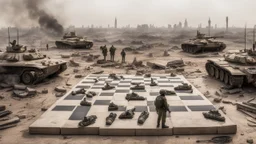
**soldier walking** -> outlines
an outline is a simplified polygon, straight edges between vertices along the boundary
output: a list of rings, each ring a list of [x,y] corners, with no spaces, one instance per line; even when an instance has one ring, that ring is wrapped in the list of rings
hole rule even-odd
[[[126,53],[124,49],[121,51],[122,61],[122,63],[125,63],[125,59]]]
[[[116,49],[113,45],[111,46],[109,52],[110,50],[110,60],[113,61],[114,61],[114,58]]]
[[[162,121],[162,128],[169,128],[169,126],[165,125],[166,119],[166,112],[168,111],[170,113],[169,107],[167,103],[166,96],[165,98],[166,92],[165,90],[160,90],[160,95],[156,97],[154,104],[155,104],[157,114],[158,114],[157,124],[157,128],[159,128],[161,119]]]

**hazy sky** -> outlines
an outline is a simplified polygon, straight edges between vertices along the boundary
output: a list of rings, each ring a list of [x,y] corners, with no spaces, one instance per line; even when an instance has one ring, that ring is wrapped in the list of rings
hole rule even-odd
[[[256,22],[255,10],[256,4],[256,0],[50,0],[45,5],[49,11],[58,16],[65,26],[72,25],[80,26],[82,25],[87,26],[93,24],[97,27],[101,25],[105,27],[109,24],[113,26],[115,16],[118,20],[118,26],[124,26],[130,24],[135,27],[138,24],[154,24],[158,26],[167,26],[167,24],[172,24],[180,22],[178,21],[184,22],[185,18],[187,18],[189,25],[197,27],[199,23],[202,23],[205,27],[210,16],[212,21],[212,25],[216,24],[220,27],[225,27],[225,17],[229,15],[230,22],[230,26],[234,25],[243,27],[247,23],[248,27],[252,27]],[[7,25],[4,21],[0,19],[0,25]],[[1,2],[6,0],[0,0]]]

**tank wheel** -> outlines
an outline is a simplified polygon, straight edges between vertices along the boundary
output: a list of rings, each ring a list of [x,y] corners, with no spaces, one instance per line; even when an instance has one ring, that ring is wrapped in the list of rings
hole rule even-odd
[[[219,79],[220,75],[220,72],[218,68],[216,66],[215,71],[215,78],[218,79]]]
[[[219,75],[220,81],[222,81],[223,83],[224,79],[224,71],[222,70],[219,71]]]
[[[215,73],[215,69],[213,65],[210,65],[209,69],[210,75],[210,76],[214,77]]]
[[[208,75],[210,75],[210,71],[209,73],[210,69],[210,65],[211,65],[208,61],[205,66],[206,68],[206,72],[207,70]]]
[[[35,72],[33,71],[27,71],[23,72],[23,74],[21,76],[21,80],[24,84],[29,85],[29,84],[33,84],[35,80]]]
[[[227,72],[225,73],[224,82],[225,84],[229,85],[229,84],[230,80],[229,82],[230,76]]]

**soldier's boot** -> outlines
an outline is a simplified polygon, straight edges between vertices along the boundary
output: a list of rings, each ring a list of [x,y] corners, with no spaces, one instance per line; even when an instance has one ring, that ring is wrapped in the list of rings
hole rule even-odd
[[[163,123],[162,126],[162,128],[168,128],[170,127],[164,124],[166,123]]]

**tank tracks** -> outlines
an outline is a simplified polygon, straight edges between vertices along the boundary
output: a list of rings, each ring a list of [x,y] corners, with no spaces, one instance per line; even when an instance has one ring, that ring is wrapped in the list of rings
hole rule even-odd
[[[228,71],[223,68],[220,67],[215,65],[211,62],[208,61],[205,66],[207,72],[209,76],[210,76],[226,84],[227,85],[229,85],[235,87],[242,87],[243,83],[244,85],[244,81],[245,77],[242,75],[233,75]]]
[[[193,54],[199,53],[210,52],[216,52],[223,51],[226,47],[226,46],[223,42],[219,47],[211,48],[204,47],[199,45],[186,44],[182,44],[181,47],[183,50],[185,52]]]
[[[89,43],[88,41],[88,43],[81,46],[73,46],[69,44],[58,41],[55,42],[55,43],[57,47],[57,48],[72,49],[72,48],[75,49],[91,49],[93,47],[93,43]]]

